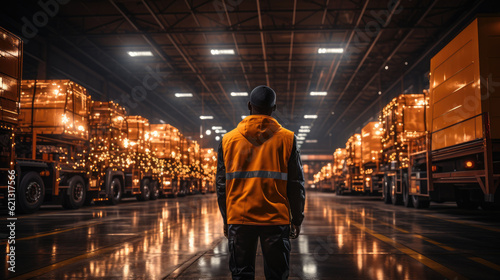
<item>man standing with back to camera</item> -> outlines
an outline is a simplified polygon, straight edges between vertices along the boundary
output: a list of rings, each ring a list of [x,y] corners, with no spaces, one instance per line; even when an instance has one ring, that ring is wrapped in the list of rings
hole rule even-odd
[[[289,275],[290,255],[291,248],[289,238],[297,239],[304,216],[305,192],[302,165],[294,133],[282,127],[271,115],[276,109],[276,93],[269,86],[259,86],[252,90],[248,104],[250,115],[240,122],[237,128],[224,135],[218,150],[218,163],[216,179],[218,203],[224,222],[224,233],[228,240],[230,258],[229,265],[233,279],[255,279],[255,261],[258,241],[259,237],[264,260],[264,268],[266,279],[287,279]]]

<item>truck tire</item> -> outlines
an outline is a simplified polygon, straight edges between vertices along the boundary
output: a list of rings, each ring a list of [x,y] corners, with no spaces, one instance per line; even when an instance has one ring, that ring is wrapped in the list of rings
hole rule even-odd
[[[108,195],[108,201],[107,199],[108,204],[112,205],[116,205],[117,204],[121,201],[122,195],[122,188],[120,180],[118,178],[114,178],[111,183],[110,186],[110,192]]]
[[[387,176],[384,177],[383,185],[382,198],[385,204],[389,204],[391,203],[390,188],[392,179]]]
[[[402,183],[403,200],[403,204],[404,206],[409,208],[413,206],[413,202],[412,197],[409,193],[409,187],[405,177]]]
[[[141,182],[140,191],[141,193],[137,195],[136,196],[137,200],[142,201],[146,201],[150,199],[151,192],[150,191],[150,180],[145,178]]]
[[[402,203],[402,195],[396,193],[396,184],[397,184],[396,180],[392,179],[391,181],[390,190],[391,201],[393,205],[401,205]]]
[[[77,209],[82,207],[85,202],[86,193],[86,189],[84,181],[80,176],[76,175],[69,179],[69,188],[62,195],[62,206],[66,209]]]
[[[27,173],[22,177],[21,182],[17,191],[17,206],[16,211],[22,213],[34,213],[39,209],[43,202],[45,194],[45,189],[43,180],[37,172],[32,171]]]
[[[422,196],[412,195],[411,197],[414,208],[419,209],[428,208],[430,205],[430,200],[427,198]]]
[[[150,184],[151,188],[150,200],[156,200],[158,199],[160,195],[159,184],[157,180],[155,180]]]

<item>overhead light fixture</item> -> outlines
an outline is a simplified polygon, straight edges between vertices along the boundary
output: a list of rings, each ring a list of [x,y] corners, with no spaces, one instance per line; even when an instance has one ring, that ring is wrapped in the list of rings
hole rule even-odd
[[[308,126],[300,126],[300,129],[309,129],[312,127]]]
[[[234,55],[235,53],[234,49],[211,49],[211,54],[214,55]]]
[[[310,94],[312,96],[326,96],[327,94],[327,92],[325,91],[320,92],[316,91],[311,91]]]
[[[220,141],[220,136],[216,136],[215,139],[216,141]]]
[[[318,51],[319,54],[328,54],[335,53],[339,54],[344,52],[344,49],[342,48],[319,48]]]
[[[192,97],[193,97],[193,94],[191,93],[175,93],[175,97],[179,98]]]
[[[381,95],[382,93],[382,91],[378,91],[378,95]]]
[[[246,115],[242,115],[241,118],[241,119],[245,119],[247,116]]]
[[[214,118],[213,116],[200,116],[200,119],[203,120],[210,120]]]
[[[303,141],[297,141],[297,144],[300,145],[304,143]]]
[[[300,133],[298,134],[297,135],[297,136],[302,137],[304,137],[308,135],[305,133]]]
[[[297,137],[296,136],[297,140],[303,141],[301,140],[305,140],[305,137]]]
[[[299,129],[299,133],[309,133],[310,131],[310,129]]]
[[[306,140],[305,143],[315,143],[319,142],[315,139],[309,139],[311,140]]]
[[[215,133],[227,133],[227,131],[225,130],[215,130]]]
[[[231,92],[231,94],[230,92],[231,96],[248,96],[248,92]]]
[[[131,51],[127,52],[129,56],[134,57],[148,57],[153,56],[153,53],[150,51]]]
[[[206,135],[211,135],[211,130],[206,130]]]
[[[304,115],[304,118],[307,119],[317,119],[318,116],[316,115]]]
[[[212,130],[215,130],[213,131],[218,130],[222,129],[222,126],[212,126]]]
[[[389,66],[385,66],[385,70],[388,70],[389,68]]]

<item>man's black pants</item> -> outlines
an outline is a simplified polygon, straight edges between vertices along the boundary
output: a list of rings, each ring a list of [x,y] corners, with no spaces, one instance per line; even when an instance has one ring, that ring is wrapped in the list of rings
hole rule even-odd
[[[287,279],[289,274],[290,254],[291,247],[289,239],[290,229],[290,225],[268,226],[262,226],[233,224],[228,226],[228,237],[230,257],[229,264],[233,279],[254,279],[255,275],[255,262],[258,240],[259,236],[264,259],[264,268],[266,279]]]

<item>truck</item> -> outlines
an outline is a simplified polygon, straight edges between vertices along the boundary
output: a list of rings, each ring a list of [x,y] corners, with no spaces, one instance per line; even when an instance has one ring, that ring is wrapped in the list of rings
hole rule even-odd
[[[364,192],[368,194],[377,194],[382,191],[384,173],[381,168],[382,160],[382,145],[381,143],[382,127],[380,122],[370,122],[361,129],[361,172],[363,176],[364,188]]]
[[[345,183],[342,188],[341,193],[358,193],[364,191],[363,176],[361,173],[361,135],[357,133],[351,136],[347,141],[345,150],[346,152],[344,171],[345,175]]]
[[[201,148],[201,155],[202,161],[201,165],[202,175],[203,176],[202,181],[202,193],[213,193],[216,191],[215,182],[215,178],[217,166],[217,154],[213,148]]]
[[[156,157],[159,159],[160,169],[160,175],[159,177],[160,187],[159,191],[161,196],[168,196],[173,197],[177,196],[178,190],[178,184],[175,182],[179,175],[176,167],[180,165],[180,154],[177,149],[179,140],[177,128],[174,127],[168,124],[151,124],[151,144],[152,150],[156,153]]]
[[[332,182],[332,191],[334,191],[337,195],[341,195],[345,185],[345,170],[344,165],[345,167],[346,150],[343,148],[337,148],[334,153],[333,155],[333,159]]]
[[[89,114],[90,97],[87,93],[85,88],[69,80],[23,80],[21,86],[19,124],[15,129],[15,139],[16,163],[18,167],[19,181],[17,192],[17,206],[20,211],[27,213],[37,211],[44,201],[61,203],[64,208],[73,209],[81,207],[85,203],[87,191],[96,191],[98,187],[90,182],[86,164],[86,154],[88,150],[89,136],[88,120]]]
[[[403,204],[408,207],[411,206],[411,202],[408,191],[409,149],[410,140],[420,137],[426,133],[425,122],[424,123],[427,102],[425,94],[401,94],[384,107],[380,115],[379,120],[383,128],[381,137],[382,151],[383,156],[381,169],[384,174],[382,195],[383,201],[387,204],[391,203],[395,205]]]
[[[19,112],[20,87],[22,78],[23,48],[23,44],[20,38],[0,27],[0,143],[1,147],[0,154],[0,199],[9,207],[15,208],[16,200],[20,198],[19,188],[16,190],[15,186],[19,180],[19,175],[20,171],[15,160],[15,136],[14,132],[18,124]]]
[[[498,188],[500,181],[500,113],[498,109],[500,104],[500,66],[498,59],[500,18],[491,16],[478,17],[431,59],[429,103],[426,121],[427,131],[426,135],[412,141],[410,157],[410,185],[409,190],[414,206],[418,208],[428,206],[428,200],[440,202],[447,201],[456,201],[459,208],[478,208],[489,209],[498,207],[500,199]]]

